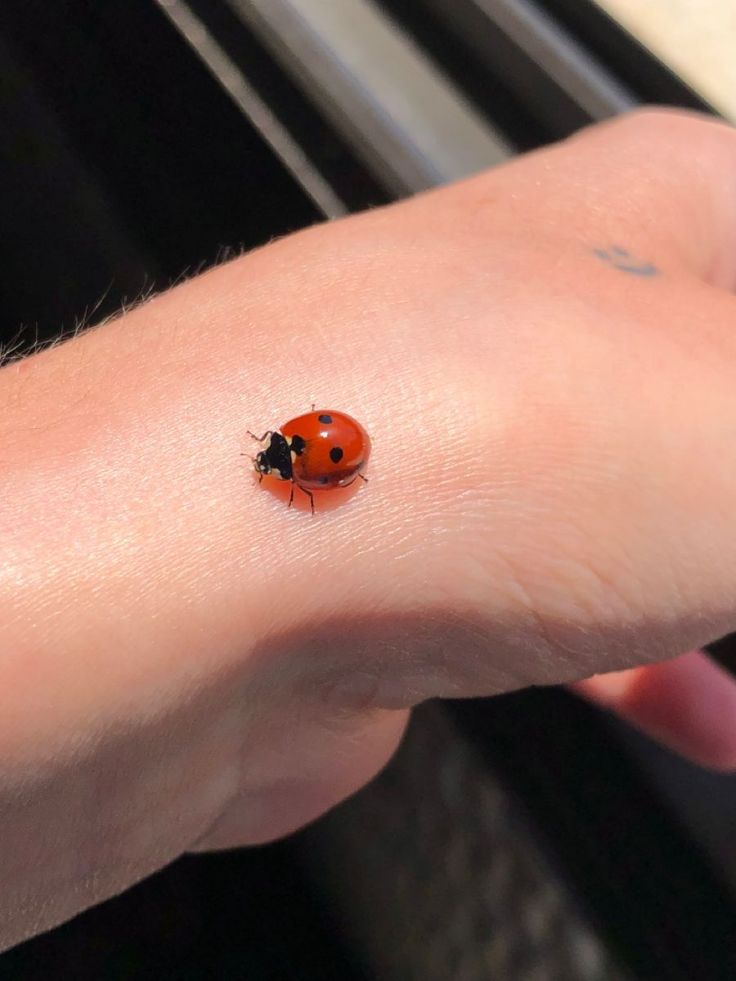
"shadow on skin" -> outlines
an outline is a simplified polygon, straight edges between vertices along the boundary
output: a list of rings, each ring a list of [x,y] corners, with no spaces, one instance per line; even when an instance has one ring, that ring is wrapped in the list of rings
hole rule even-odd
[[[327,717],[375,709],[405,709],[433,697],[482,697],[530,686],[569,683],[598,673],[661,660],[678,653],[682,626],[673,627],[670,650],[662,650],[661,639],[667,630],[662,624],[648,623],[585,626],[568,621],[547,621],[541,629],[539,618],[520,612],[519,617],[502,619],[481,616],[475,611],[464,614],[454,607],[396,614],[356,615],[336,614],[312,626],[301,624],[255,648],[247,658],[259,691],[277,690],[291,695],[303,711],[313,710]]]
[[[347,502],[360,490],[368,491],[367,483],[358,476],[348,487],[335,487],[328,490],[313,489],[315,513],[317,515],[322,512],[331,511]],[[259,485],[258,475],[253,471],[253,482],[256,489],[270,493],[287,507],[292,487],[291,481],[281,480],[272,475],[265,475]],[[302,490],[298,485],[294,485],[294,494],[292,509],[302,512],[312,513],[309,495]]]
[[[123,889],[190,849],[234,799],[244,803],[243,842],[255,843],[279,837],[315,817],[367,781],[385,761],[383,745],[371,737],[371,724],[381,720],[381,710],[403,709],[436,696],[467,697],[577,679],[601,671],[664,657],[666,653],[647,639],[663,633],[661,624],[588,629],[569,623],[546,624],[543,637],[526,614],[505,622],[474,614],[462,615],[454,604],[446,609],[419,610],[401,615],[336,613],[311,626],[303,622],[257,646],[224,651],[214,660],[204,657],[201,677],[172,678],[165,691],[141,693],[139,715],[116,722],[81,719],[76,733],[60,733],[56,748],[31,749],[23,760],[0,757],[0,879],[5,885],[0,910],[0,945],[9,945]]]

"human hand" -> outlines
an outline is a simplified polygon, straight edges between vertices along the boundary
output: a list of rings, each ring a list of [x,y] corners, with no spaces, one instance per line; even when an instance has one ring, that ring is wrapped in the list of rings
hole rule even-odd
[[[0,939],[6,947],[125,887],[187,850],[264,841],[290,832],[361,786],[386,763],[401,737],[409,707],[429,697],[486,695],[528,685],[574,682],[602,672],[633,668],[639,673],[585,683],[585,693],[610,703],[705,763],[730,767],[736,763],[736,684],[699,654],[647,668],[736,628],[736,557],[733,506],[736,495],[734,285],[736,278],[736,137],[730,128],[694,117],[650,112],[602,126],[462,184],[290,237],[154,298],[126,316],[0,371],[2,436],[0,588],[5,619],[0,677]],[[374,439],[368,485],[337,509],[291,510],[256,485],[245,430],[273,428],[314,403],[350,412]],[[664,711],[656,718],[620,693],[648,683]]]

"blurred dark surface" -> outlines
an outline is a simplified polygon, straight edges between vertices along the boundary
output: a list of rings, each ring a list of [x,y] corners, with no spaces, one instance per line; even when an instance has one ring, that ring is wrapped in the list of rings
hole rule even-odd
[[[482,752],[487,763],[533,814],[539,835],[561,875],[572,883],[588,915],[637,979],[723,979],[736,977],[736,947],[731,940],[735,909],[733,882],[661,795],[660,788],[640,762],[641,747],[653,744],[631,731],[621,740],[621,724],[564,690],[539,689],[482,700],[447,703],[460,728]],[[725,813],[734,814],[734,779],[706,775],[711,794],[720,783],[726,794],[721,801]],[[674,782],[688,788],[690,775],[704,775],[700,769],[659,750],[680,771]]]
[[[167,286],[179,277],[217,260],[224,250],[248,249],[319,219],[317,210],[272,152],[150,0],[54,0],[6,0],[0,25],[0,56],[4,83],[0,91],[0,165],[3,169],[0,215],[5,233],[0,244],[0,260],[11,273],[4,278],[3,323],[12,337],[20,325],[28,325],[44,337],[71,326],[104,296],[96,315],[101,317],[150,288]]]

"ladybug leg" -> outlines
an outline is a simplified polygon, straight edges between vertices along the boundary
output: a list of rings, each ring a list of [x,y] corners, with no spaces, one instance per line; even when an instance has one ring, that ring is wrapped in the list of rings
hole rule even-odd
[[[290,508],[292,506],[294,497],[294,483],[292,480],[290,491],[290,495],[288,503],[288,507]]]
[[[313,493],[311,491],[300,485],[300,488],[310,499],[311,512],[313,516],[315,514],[314,497]]]
[[[268,436],[272,435],[272,431],[266,431],[261,437],[257,437],[255,434],[250,431],[247,431],[247,434],[253,438],[256,442],[263,443]],[[245,453],[241,455],[246,455]]]
[[[340,486],[347,487],[351,486],[358,478],[363,479],[364,482],[368,482],[368,478],[359,473],[355,473],[357,474],[346,484]]]

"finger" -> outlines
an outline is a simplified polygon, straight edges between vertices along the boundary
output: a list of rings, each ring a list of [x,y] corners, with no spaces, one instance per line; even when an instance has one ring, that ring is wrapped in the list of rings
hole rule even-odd
[[[667,662],[592,677],[573,686],[575,691],[591,701],[611,711],[670,748],[707,767],[728,771],[736,768],[736,680],[702,652],[692,652]]]

